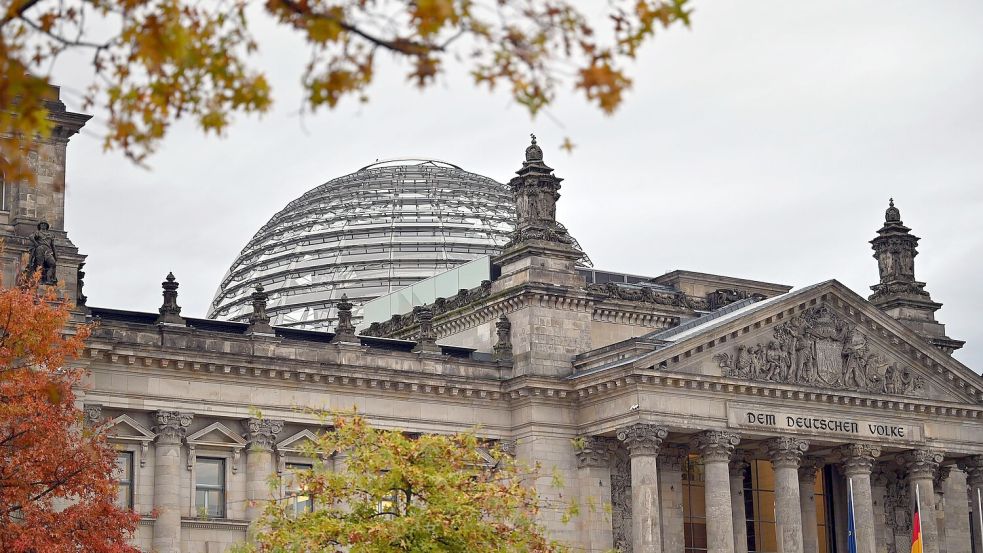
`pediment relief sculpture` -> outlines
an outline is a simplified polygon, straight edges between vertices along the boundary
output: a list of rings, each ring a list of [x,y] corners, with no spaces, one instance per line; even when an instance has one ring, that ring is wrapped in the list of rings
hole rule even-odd
[[[883,354],[876,352],[864,330],[839,316],[825,304],[808,309],[789,320],[774,327],[772,340],[756,344],[741,344],[731,353],[721,353],[713,357],[723,371],[723,376],[839,390],[848,390],[895,395],[926,396],[926,379],[908,367],[888,360]]]

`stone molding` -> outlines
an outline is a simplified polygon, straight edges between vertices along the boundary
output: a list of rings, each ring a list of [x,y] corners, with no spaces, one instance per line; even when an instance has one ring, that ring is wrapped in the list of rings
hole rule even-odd
[[[276,441],[277,435],[282,431],[285,421],[273,419],[257,418],[253,417],[243,421],[243,425],[246,431],[243,436],[247,443],[247,450],[272,451],[276,446]]]
[[[609,467],[613,442],[610,438],[595,436],[584,436],[578,439],[575,450],[578,461],[578,468],[602,468]]]
[[[159,410],[152,413],[154,423],[152,430],[157,436],[157,443],[172,444],[180,444],[186,435],[187,429],[193,419],[194,415],[187,413],[181,413],[177,411],[171,411]]]
[[[908,473],[909,477],[920,478],[930,478],[934,480],[940,465],[944,458],[944,454],[940,451],[931,449],[917,449],[907,451],[901,454],[898,458],[899,462],[904,466]]]
[[[964,458],[959,461],[958,465],[960,469],[967,473],[967,481],[970,486],[979,487],[983,487],[983,455],[976,455]]]
[[[113,365],[197,372],[208,375],[225,375],[232,378],[244,376],[271,381],[296,382],[302,385],[338,386],[384,391],[393,390],[418,394],[457,397],[471,401],[476,400],[498,401],[503,397],[510,399],[537,397],[562,400],[591,399],[611,393],[622,393],[625,386],[641,384],[672,389],[737,394],[754,398],[762,397],[837,406],[853,406],[886,411],[890,413],[908,413],[937,417],[941,416],[973,420],[983,419],[983,408],[933,405],[929,399],[873,398],[845,391],[805,390],[791,389],[786,385],[764,383],[740,382],[697,374],[667,373],[663,369],[646,368],[601,375],[590,374],[579,377],[587,382],[555,381],[523,381],[520,385],[502,390],[503,380],[494,381],[447,377],[448,383],[440,385],[429,383],[430,375],[414,372],[399,374],[354,376],[350,373],[330,372],[330,363],[314,369],[311,363],[288,359],[269,358],[277,367],[252,363],[230,364],[227,357],[218,352],[211,361],[207,352],[195,352],[198,360],[158,351],[118,351],[110,344],[92,343],[91,339],[84,356],[93,361],[106,361]],[[464,365],[487,368],[491,363],[463,360]]]
[[[781,437],[772,439],[767,442],[767,451],[772,463],[775,468],[798,468],[801,460],[804,454],[809,448],[809,444],[804,440],[792,437]]]
[[[881,448],[877,445],[865,443],[854,443],[841,446],[838,450],[842,460],[841,463],[843,469],[844,475],[848,476],[861,475],[865,474],[870,475],[875,461],[881,454]]]
[[[732,456],[740,442],[740,438],[736,433],[712,430],[700,433],[692,440],[692,449],[698,451],[704,463],[709,462],[729,462]]]
[[[636,423],[621,429],[617,433],[617,437],[626,447],[632,456],[654,456],[658,454],[661,445],[663,441],[668,435],[668,429],[666,426],[643,423]]]
[[[96,427],[103,423],[102,406],[101,404],[84,404],[84,409],[85,423],[90,426]]]

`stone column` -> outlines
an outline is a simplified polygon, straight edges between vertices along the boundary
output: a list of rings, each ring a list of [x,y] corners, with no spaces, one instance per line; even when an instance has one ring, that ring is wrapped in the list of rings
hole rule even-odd
[[[963,471],[953,468],[944,483],[945,493],[944,492],[945,504],[944,515],[947,552],[953,552],[959,551],[972,552],[972,546],[969,505],[970,501],[968,494],[967,474]]]
[[[805,459],[800,465],[798,470],[801,513],[802,521],[803,553],[818,553],[818,523],[815,498],[815,485],[817,473],[822,463],[819,459]]]
[[[688,453],[687,448],[676,446],[663,446],[658,456],[658,476],[660,496],[660,510],[662,537],[663,552],[683,551],[685,547],[685,535],[683,499],[683,465]]]
[[[730,466],[730,480],[734,536],[734,553],[748,553],[747,521],[745,505],[744,486],[744,475],[751,465],[744,452],[737,451],[732,459]]]
[[[611,469],[610,465],[611,439],[586,435],[579,441],[577,451],[579,488],[581,495],[582,516],[581,514],[582,543],[586,551],[593,553],[601,553],[613,549],[613,532],[610,518],[611,490]]]
[[[626,445],[630,455],[632,498],[633,553],[662,553],[657,463],[657,455],[662,442],[668,434],[668,429],[664,426],[641,423],[637,423],[619,430],[617,437]]]
[[[152,414],[155,424],[152,429],[156,435],[155,448],[154,506],[157,515],[154,527],[152,545],[154,551],[158,553],[179,553],[181,549],[181,513],[180,509],[181,469],[181,443],[194,416],[173,411],[157,411]]]
[[[880,454],[880,448],[876,445],[860,443],[855,443],[843,446],[839,449],[842,459],[842,465],[843,473],[847,480],[848,494],[852,485],[857,547],[857,553],[875,553],[876,549],[874,521],[875,522],[871,481],[871,473],[874,461]],[[934,517],[934,508],[930,511]]]
[[[266,502],[272,499],[269,484],[269,479],[275,470],[274,450],[276,442],[276,437],[283,427],[283,421],[278,420],[255,418],[249,418],[242,422],[245,429],[244,437],[247,442],[247,450],[245,474],[246,478],[246,497],[245,518],[251,522],[257,520],[265,509]]]
[[[729,461],[740,441],[737,434],[719,431],[707,431],[698,435],[693,441],[692,446],[700,455],[704,464],[706,521],[708,553],[735,553],[734,526],[730,481]]]
[[[775,472],[775,504],[778,553],[803,553],[803,543],[798,471],[799,464],[802,456],[808,449],[808,443],[801,439],[790,437],[774,438],[768,442],[768,451]]]
[[[901,455],[899,459],[907,469],[910,499],[912,506],[916,500],[916,496],[920,496],[919,510],[924,544],[924,553],[940,553],[938,529],[934,503],[935,499],[934,483],[935,475],[944,456],[940,451],[924,449],[922,450],[910,450]]]
[[[969,504],[972,505],[972,538],[973,540],[971,552],[976,553],[983,553],[983,526],[980,519],[980,497],[983,497],[983,454],[965,458],[959,463],[960,468],[966,473],[968,486],[969,498]]]

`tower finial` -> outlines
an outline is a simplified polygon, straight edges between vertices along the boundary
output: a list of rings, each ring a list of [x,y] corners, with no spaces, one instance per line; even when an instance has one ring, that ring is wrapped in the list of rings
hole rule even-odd
[[[889,206],[885,213],[885,219],[886,223],[901,223],[900,213],[899,209],[895,207],[893,197],[889,199]]]
[[[534,133],[530,133],[531,140],[531,144],[534,145],[538,144],[537,143],[537,139]]]

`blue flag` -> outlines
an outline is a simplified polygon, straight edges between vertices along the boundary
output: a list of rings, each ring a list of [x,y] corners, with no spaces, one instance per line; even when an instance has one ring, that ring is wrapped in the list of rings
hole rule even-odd
[[[857,553],[856,527],[855,520],[854,504],[852,484],[852,479],[848,479],[848,502],[847,507],[848,525],[847,548],[847,553]]]

